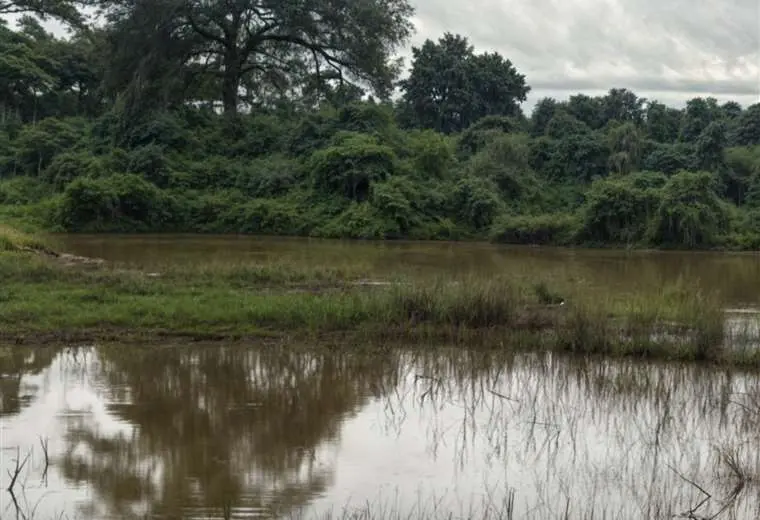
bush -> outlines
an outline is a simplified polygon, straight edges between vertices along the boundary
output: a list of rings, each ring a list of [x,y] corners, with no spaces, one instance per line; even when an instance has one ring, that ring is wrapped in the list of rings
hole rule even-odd
[[[156,144],[148,144],[134,149],[128,154],[127,171],[130,173],[138,174],[146,180],[162,188],[169,187],[170,169],[168,160],[164,146]]]
[[[492,241],[497,242],[511,244],[569,245],[575,241],[579,226],[577,218],[573,215],[567,214],[546,214],[534,216],[504,216],[499,218],[492,227],[490,235]]]
[[[260,234],[297,235],[308,231],[309,225],[298,207],[287,201],[272,199],[262,199],[236,206],[223,213],[220,217],[220,222],[226,230],[233,230],[240,233]]]
[[[133,174],[118,174],[106,178],[94,179],[83,177],[77,178],[66,187],[55,216],[57,224],[67,231],[95,231],[102,232],[159,230],[170,226],[171,208],[171,200],[154,185]]]
[[[252,160],[246,164],[235,180],[235,186],[250,197],[274,197],[283,195],[293,188],[301,175],[302,167],[294,160],[281,155],[273,155]]]
[[[414,184],[404,177],[396,177],[376,184],[373,187],[370,200],[372,205],[377,209],[380,216],[386,224],[393,223],[393,228],[387,230],[396,237],[400,237],[409,233],[420,221],[419,213],[414,203],[419,198]]]
[[[451,138],[430,130],[414,131],[408,133],[408,150],[411,158],[410,162],[414,177],[424,179],[441,179],[448,176],[456,161],[454,154],[454,146]]]
[[[503,203],[498,196],[498,188],[492,181],[478,177],[466,176],[456,183],[452,197],[453,211],[462,223],[476,230],[484,229],[491,225],[495,218],[502,210]]]
[[[47,118],[34,125],[24,125],[14,143],[16,154],[16,161],[20,169],[29,175],[40,175],[51,163],[56,155],[73,150],[87,135],[89,128],[84,120],[77,118],[63,119]]]
[[[314,230],[313,235],[328,238],[384,239],[396,233],[397,228],[394,223],[385,221],[379,210],[367,202],[351,202],[345,211],[322,226]]]
[[[530,165],[530,159],[529,138],[523,134],[512,134],[496,137],[486,144],[482,150],[472,157],[468,165],[469,172],[474,176],[491,180],[498,186],[503,196],[508,200],[515,200],[535,192],[539,183],[535,174]]]
[[[50,194],[50,190],[46,185],[35,179],[27,177],[17,177],[10,179],[0,181],[0,204],[11,205],[25,205],[37,203]]]
[[[44,172],[44,178],[54,186],[56,190],[63,190],[70,182],[79,177],[88,177],[95,178],[102,177],[107,175],[107,169],[102,159],[98,158],[87,152],[83,151],[79,152],[65,152],[56,156]]]
[[[336,143],[325,149],[315,152],[309,159],[309,171],[311,172],[315,189],[324,193],[340,194],[352,200],[363,201],[368,198],[371,186],[375,182],[381,181],[397,171],[397,156],[391,148],[378,144],[376,138],[363,134],[344,133],[336,139]]]
[[[593,182],[586,196],[586,201],[581,210],[581,219],[582,223],[581,238],[595,242],[627,243],[625,244],[640,242],[645,236],[649,220],[658,208],[662,193],[657,188],[637,187],[628,176],[623,178],[601,179]],[[643,183],[644,179],[638,178],[639,183]]]
[[[459,156],[465,159],[475,154],[486,146],[492,141],[514,132],[520,129],[520,125],[513,118],[502,116],[487,116],[482,118],[462,132],[458,140],[457,148],[457,152]]]
[[[692,248],[716,245],[720,236],[728,230],[728,214],[724,205],[717,193],[717,179],[713,174],[706,172],[691,172],[683,171],[670,178],[662,190],[662,198],[649,231],[649,239],[652,243]]]

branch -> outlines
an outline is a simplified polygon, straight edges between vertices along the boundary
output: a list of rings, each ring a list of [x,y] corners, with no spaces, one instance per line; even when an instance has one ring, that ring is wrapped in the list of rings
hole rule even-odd
[[[344,67],[350,68],[351,64],[336,57],[331,55],[326,51],[327,47],[309,42],[300,37],[289,35],[279,35],[274,34],[270,35],[262,35],[262,41],[275,41],[295,44],[318,54],[329,63],[333,65],[337,64]]]
[[[229,42],[220,36],[213,33],[199,26],[192,15],[188,13],[187,16],[188,21],[193,30],[203,37],[217,42],[222,45],[227,47]]]

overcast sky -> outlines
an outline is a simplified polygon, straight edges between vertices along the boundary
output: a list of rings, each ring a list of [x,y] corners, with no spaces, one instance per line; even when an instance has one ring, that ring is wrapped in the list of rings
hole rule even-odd
[[[416,9],[415,23],[417,31],[404,55],[408,58],[412,44],[417,47],[427,38],[435,40],[447,31],[467,36],[478,52],[495,50],[512,61],[533,89],[524,108],[528,114],[537,100],[546,96],[564,99],[578,91],[597,96],[614,87],[629,88],[641,96],[678,106],[694,96],[714,96],[722,101],[733,99],[745,106],[760,101],[760,0],[411,0]]]
[[[758,102],[760,94],[760,0],[413,0],[417,10],[414,20],[418,31],[411,45],[419,46],[426,38],[436,39],[446,31],[466,35],[478,51],[496,51],[512,61],[533,89],[525,108],[528,113],[537,99],[546,96],[565,98],[580,91],[593,95],[618,87],[628,88],[640,95],[674,105],[682,105],[688,98],[711,95],[722,100],[733,99],[745,105]]]

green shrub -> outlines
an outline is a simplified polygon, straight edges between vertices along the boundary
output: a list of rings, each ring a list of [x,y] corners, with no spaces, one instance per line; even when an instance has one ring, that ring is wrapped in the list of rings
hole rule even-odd
[[[716,245],[720,236],[728,230],[728,214],[724,205],[717,193],[717,179],[713,174],[706,172],[692,172],[682,171],[670,178],[662,190],[661,202],[654,216],[648,235],[652,243],[692,248]]]
[[[171,212],[170,199],[154,185],[135,174],[117,174],[106,178],[94,179],[83,177],[77,178],[66,187],[55,216],[56,223],[68,231],[133,231],[156,230],[170,226]]]
[[[78,177],[87,177],[96,178],[106,176],[108,172],[103,160],[85,151],[80,151],[76,152],[65,152],[56,156],[44,172],[44,178],[54,186],[56,190],[61,191],[71,182]]]
[[[547,214],[534,216],[502,216],[494,224],[491,229],[491,240],[497,242],[511,244],[569,245],[575,240],[579,226],[576,216],[568,214]]]
[[[308,167],[311,172],[315,189],[325,193],[342,194],[347,198],[357,201],[363,201],[368,198],[372,184],[382,180],[395,173],[397,166],[397,156],[391,148],[378,143],[377,139],[365,134],[343,133],[332,146],[315,152],[310,158]]]

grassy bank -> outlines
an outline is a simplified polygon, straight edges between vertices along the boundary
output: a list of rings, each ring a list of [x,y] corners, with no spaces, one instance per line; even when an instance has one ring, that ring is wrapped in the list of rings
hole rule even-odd
[[[38,252],[45,244],[34,237],[6,230],[3,237],[4,251],[0,256],[0,337],[5,343],[54,341],[147,340],[169,336],[232,339],[269,338],[273,339],[330,337],[366,341],[457,341],[510,348],[545,348],[575,352],[718,361],[749,364],[759,360],[751,351],[724,347],[724,315],[718,300],[676,283],[655,294],[591,295],[580,287],[513,277],[490,278],[369,280],[361,268],[332,269],[318,266],[227,264],[174,268],[156,274],[125,270],[75,257]]]
[[[44,240],[33,234],[21,231],[16,228],[0,223],[0,252],[40,251],[48,249]]]

